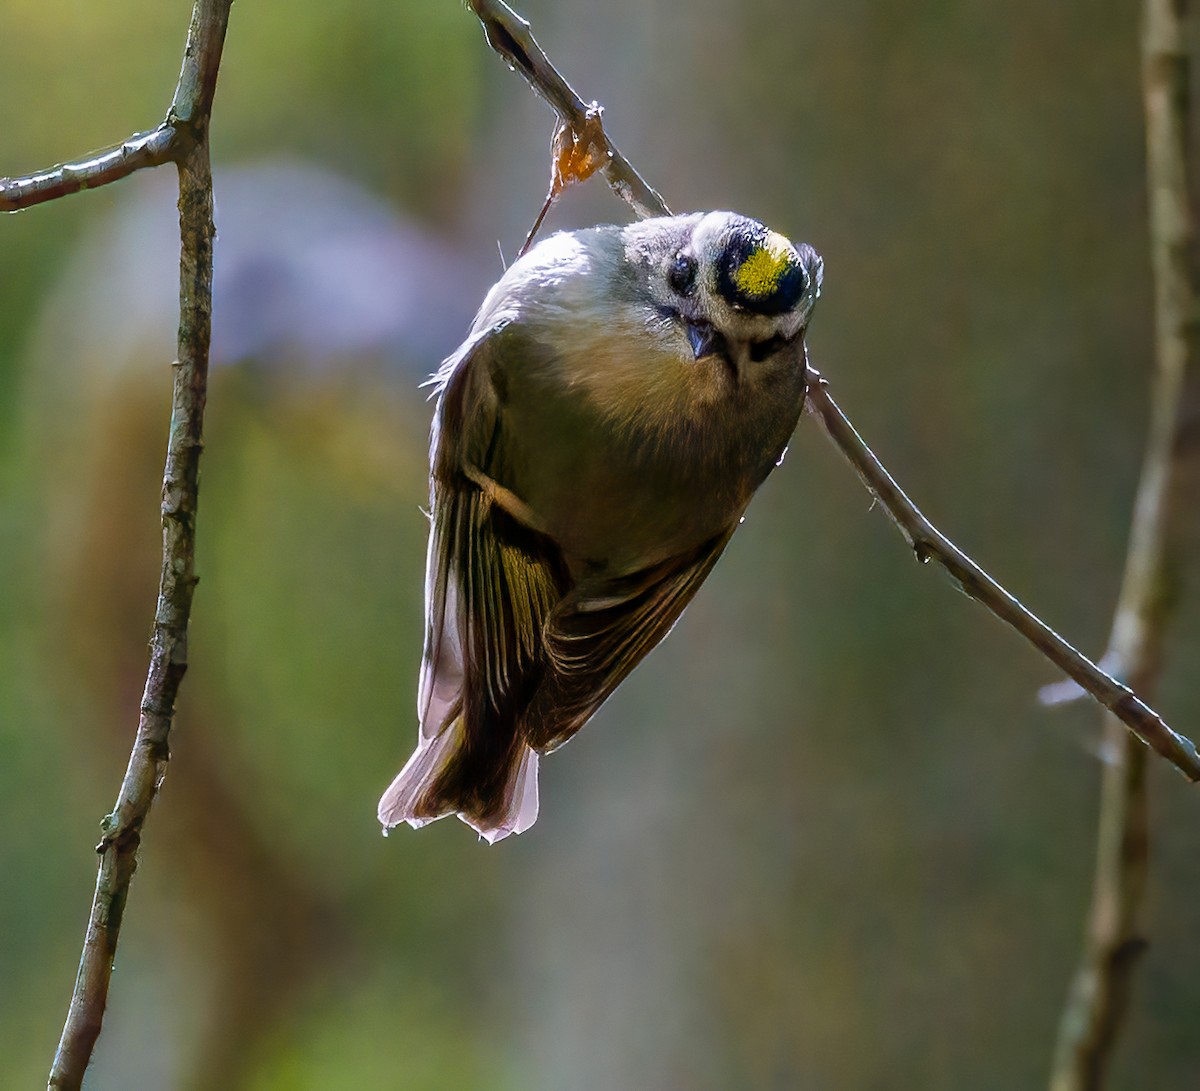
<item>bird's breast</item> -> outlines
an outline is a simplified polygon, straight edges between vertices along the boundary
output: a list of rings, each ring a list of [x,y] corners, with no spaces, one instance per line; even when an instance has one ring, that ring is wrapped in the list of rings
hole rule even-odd
[[[549,363],[508,378],[503,423],[512,486],[539,515],[571,561],[616,572],[633,570],[691,549],[721,533],[738,518],[756,488],[779,459],[797,422],[803,398],[803,362],[771,361],[740,377],[727,361],[713,356],[696,360],[667,334],[648,338],[643,328],[636,338],[611,337],[558,354]]]

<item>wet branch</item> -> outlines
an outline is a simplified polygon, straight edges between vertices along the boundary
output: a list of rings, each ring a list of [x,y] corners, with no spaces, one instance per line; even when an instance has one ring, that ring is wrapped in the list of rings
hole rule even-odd
[[[133,138],[111,153],[0,184],[0,207],[13,210],[113,181],[143,167],[174,160],[179,171],[181,248],[178,358],[174,365],[172,412],[162,493],[163,561],[151,645],[151,659],[133,748],[114,809],[103,821],[98,878],[73,995],[48,1082],[52,1089],[79,1089],[101,1029],[118,937],[144,821],[166,773],[176,692],[187,667],[187,630],[194,587],[195,519],[211,324],[213,209],[208,137],[209,121],[231,0],[195,0],[179,82],[166,121],[155,131]]]
[[[1149,435],[1135,504],[1124,576],[1106,659],[1142,693],[1152,688],[1160,672],[1164,635],[1174,601],[1167,591],[1170,575],[1182,559],[1182,521],[1195,500],[1195,445],[1186,440],[1200,422],[1200,379],[1197,375],[1194,329],[1197,286],[1191,259],[1193,224],[1188,185],[1188,109],[1189,66],[1182,0],[1146,0],[1143,10],[1142,57],[1151,251],[1155,313],[1155,355]],[[1138,924],[1147,873],[1148,829],[1145,755],[1109,716],[1104,719],[1106,763],[1102,782],[1096,869],[1084,951],[1063,1013],[1050,1082],[1051,1091],[1098,1091],[1129,1001],[1137,958],[1146,945]]]
[[[900,530],[921,561],[935,560],[948,570],[965,592],[1023,635],[1039,651],[1122,721],[1135,735],[1173,764],[1191,781],[1200,781],[1200,755],[1190,740],[1173,732],[1155,711],[1140,700],[1135,693],[1091,662],[1030,612],[942,534],[916,508],[864,442],[830,396],[826,382],[812,369],[806,406]],[[468,0],[483,25],[489,44],[530,83],[536,92],[554,109],[562,123],[609,161],[602,169],[615,192],[641,217],[670,214],[665,203],[608,140],[597,104],[586,107],[534,40],[528,23],[499,0]]]

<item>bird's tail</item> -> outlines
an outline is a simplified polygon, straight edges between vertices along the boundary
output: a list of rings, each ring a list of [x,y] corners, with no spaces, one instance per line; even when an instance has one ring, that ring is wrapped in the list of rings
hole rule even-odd
[[[479,760],[466,745],[462,716],[458,716],[436,738],[421,738],[417,749],[381,797],[377,815],[385,831],[405,821],[415,829],[447,815],[456,814],[490,843],[532,827],[538,815],[538,753],[519,739],[502,758],[499,768],[486,771],[482,779],[474,767]]]

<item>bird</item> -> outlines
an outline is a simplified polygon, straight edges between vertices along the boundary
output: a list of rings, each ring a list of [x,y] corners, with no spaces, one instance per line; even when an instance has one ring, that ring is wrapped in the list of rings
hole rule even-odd
[[[430,446],[430,521],[425,584],[426,625],[418,693],[419,744],[379,801],[378,816],[385,832],[403,822],[416,828],[453,813],[490,843],[527,831],[537,818],[539,758],[570,740],[678,619],[725,549],[755,491],[781,460],[803,409],[807,378],[806,330],[822,285],[823,262],[817,252],[740,213],[713,211],[554,233],[515,261],[488,293],[464,341],[429,381],[436,399]]]

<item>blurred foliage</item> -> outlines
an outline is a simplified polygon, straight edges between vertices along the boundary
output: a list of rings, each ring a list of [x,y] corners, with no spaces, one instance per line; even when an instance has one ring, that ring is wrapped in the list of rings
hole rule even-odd
[[[310,162],[363,188],[468,264],[469,276],[438,272],[423,312],[441,347],[427,357],[384,342],[294,364],[286,350],[220,366],[213,376],[199,528],[200,585],[171,771],[146,836],[90,1088],[752,1089],[1033,1087],[1043,1080],[1087,905],[1097,784],[1094,709],[1038,710],[1032,698],[1049,674],[1034,655],[912,558],[842,464],[803,423],[784,466],[763,489],[735,543],[677,630],[570,747],[544,764],[542,818],[530,833],[489,850],[455,822],[378,837],[374,801],[410,749],[420,631],[428,406],[416,384],[452,346],[485,288],[519,244],[545,192],[550,115],[486,48],[472,18],[456,1],[235,4],[213,127],[218,171],[263,169],[263,208],[289,195],[264,164]],[[1101,651],[1115,594],[1143,436],[1150,335],[1135,4],[734,0],[531,0],[520,9],[582,96],[603,101],[612,136],[674,208],[736,207],[818,247],[827,266],[811,351],[860,429],[932,518],[1044,617],[1088,651]],[[170,206],[138,179],[0,221],[0,876],[0,1082],[16,1087],[44,1080],[68,997],[95,867],[90,847],[116,790],[136,720],[153,599],[172,316],[124,274],[143,265],[169,281],[171,258],[113,229],[130,214],[162,229]],[[6,1],[0,56],[0,173],[18,174],[110,143],[160,120],[178,69],[187,4]],[[1157,767],[1150,941],[1114,1088],[1194,1086],[1200,922],[1195,791]],[[1174,725],[1196,736],[1200,706],[1186,666],[1200,653],[1200,614],[1186,598],[1159,704]],[[218,252],[256,253],[245,209],[217,175]],[[596,181],[552,211],[551,228],[627,216]]]

